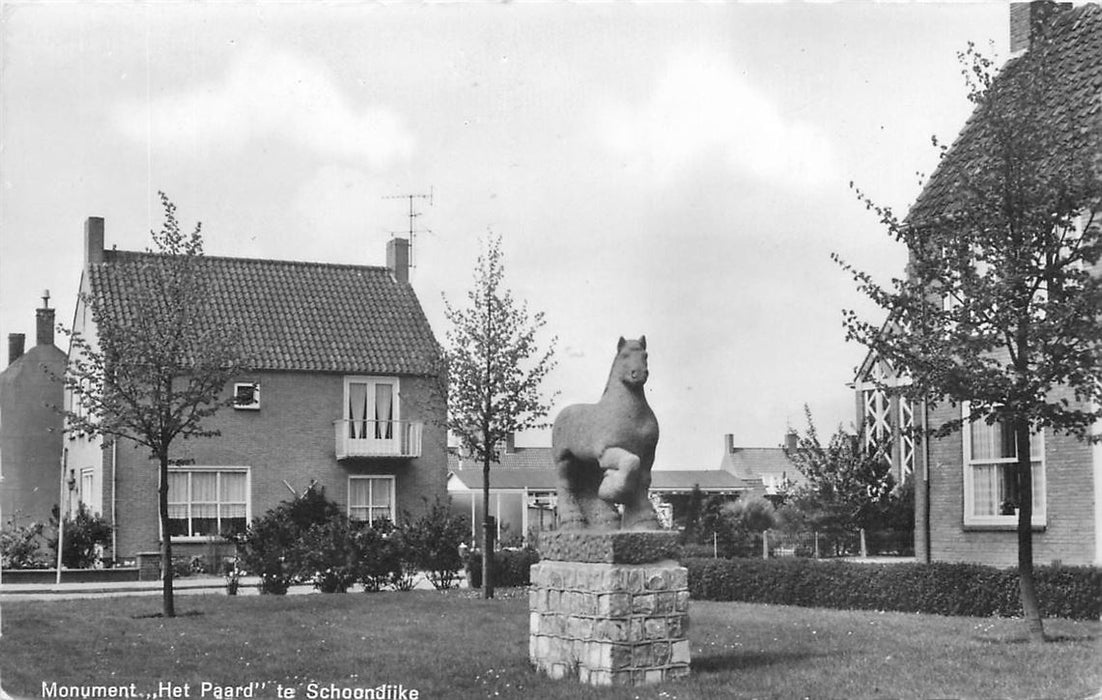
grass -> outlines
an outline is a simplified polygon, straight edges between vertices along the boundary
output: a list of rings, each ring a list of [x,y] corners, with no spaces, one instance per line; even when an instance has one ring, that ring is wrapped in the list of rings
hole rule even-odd
[[[1026,641],[1020,620],[939,617],[913,614],[826,610],[738,603],[692,602],[692,675],[687,679],[642,689],[592,689],[567,681],[551,681],[532,672],[527,661],[527,601],[523,594],[486,602],[457,591],[446,594],[420,592],[269,597],[179,596],[177,620],[159,619],[159,597],[5,603],[0,641],[0,682],[13,697],[41,697],[43,681],[67,685],[135,685],[140,692],[155,694],[161,681],[191,684],[190,698],[200,698],[199,687],[205,681],[221,686],[257,683],[256,697],[277,697],[276,685],[298,688],[297,699],[306,698],[309,682],[345,689],[373,688],[385,683],[418,690],[421,698],[801,698],[923,698],[940,697],[1083,698],[1102,689],[1102,623],[1048,619],[1045,627],[1057,640],[1040,646]]]

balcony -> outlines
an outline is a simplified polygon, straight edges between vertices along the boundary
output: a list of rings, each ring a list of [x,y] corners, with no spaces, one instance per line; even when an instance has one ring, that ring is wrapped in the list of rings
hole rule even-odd
[[[415,458],[421,456],[422,423],[418,421],[394,421],[348,420],[334,420],[336,459],[341,460],[355,458]]]

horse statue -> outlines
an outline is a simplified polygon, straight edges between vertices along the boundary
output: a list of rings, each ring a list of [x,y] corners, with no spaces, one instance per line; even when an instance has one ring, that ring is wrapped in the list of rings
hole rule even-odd
[[[619,339],[617,351],[603,394],[597,404],[574,404],[563,409],[554,421],[552,435],[552,454],[558,473],[557,491],[560,529],[614,529],[651,530],[660,528],[656,513],[648,497],[653,462],[659,433],[658,422],[644,395],[644,385],[648,377],[646,337],[635,340]],[[623,505],[622,520],[615,504]]]

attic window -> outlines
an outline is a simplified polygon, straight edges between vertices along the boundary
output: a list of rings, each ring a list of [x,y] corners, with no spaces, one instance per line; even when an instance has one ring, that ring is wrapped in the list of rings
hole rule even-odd
[[[259,383],[249,382],[234,384],[234,397],[233,408],[236,410],[259,410],[260,406],[260,390]]]

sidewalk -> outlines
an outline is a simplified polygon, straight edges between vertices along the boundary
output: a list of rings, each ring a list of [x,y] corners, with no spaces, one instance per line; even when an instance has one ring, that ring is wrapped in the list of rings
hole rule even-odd
[[[162,581],[105,582],[46,584],[36,583],[0,585],[0,602],[10,603],[25,600],[54,600],[137,595],[159,595],[162,590]],[[180,594],[193,594],[206,593],[225,594],[225,581],[222,577],[202,576],[176,578],[173,582],[174,592]],[[241,579],[240,594],[256,593],[257,577],[246,577]],[[307,586],[294,588],[311,588]]]
[[[150,581],[44,584],[0,584],[0,603],[16,603],[29,600],[63,600],[131,596],[152,596],[162,594],[162,581]],[[203,594],[226,595],[225,578],[210,576],[190,576],[173,579],[174,594],[186,595]],[[241,577],[238,595],[258,595],[259,578],[254,576]],[[296,595],[318,593],[311,584],[290,586],[288,595]],[[433,586],[423,574],[418,576],[414,590],[433,590]]]

